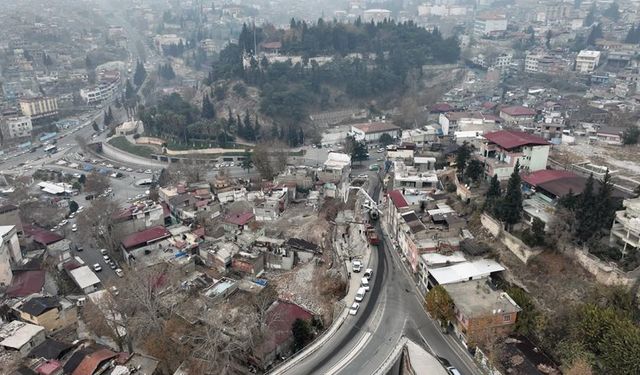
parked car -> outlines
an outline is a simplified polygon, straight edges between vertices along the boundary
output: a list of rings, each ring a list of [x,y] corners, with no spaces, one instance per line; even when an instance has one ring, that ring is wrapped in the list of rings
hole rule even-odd
[[[78,228],[77,229],[77,224],[74,223],[72,226],[72,232],[76,232]]]
[[[446,369],[450,375],[461,375],[461,373],[455,367],[451,366],[450,366],[446,368]]]
[[[110,261],[109,264],[110,268],[114,270],[118,268],[117,264],[113,261]]]
[[[103,258],[106,264],[109,264],[110,260],[111,261],[109,256],[105,255],[104,254]]]
[[[117,268],[115,271],[116,275],[119,277],[124,277],[124,273],[122,269]]]
[[[102,267],[98,264],[97,263],[93,265],[93,268],[95,272],[99,272],[102,271]]]
[[[104,249],[100,249],[101,256],[102,254],[103,256],[108,254],[107,250],[103,248]]]
[[[356,315],[360,306],[360,304],[356,302],[354,302],[349,310],[349,314],[352,315]]]
[[[369,268],[367,268],[364,273],[363,276],[369,279],[370,279],[373,273],[373,269]]]
[[[362,265],[361,261],[357,260],[356,260],[352,262],[352,271],[355,273],[359,273],[362,269]]]

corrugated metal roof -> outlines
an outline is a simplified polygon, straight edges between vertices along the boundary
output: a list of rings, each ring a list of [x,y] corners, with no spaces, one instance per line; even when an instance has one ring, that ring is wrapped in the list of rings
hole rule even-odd
[[[505,271],[505,269],[501,264],[489,259],[482,259],[474,261],[461,263],[452,266],[433,269],[430,269],[429,272],[439,285],[455,283],[489,276],[493,272]]]
[[[397,208],[401,208],[409,206],[401,191],[397,190],[392,191],[387,194],[395,206]]]

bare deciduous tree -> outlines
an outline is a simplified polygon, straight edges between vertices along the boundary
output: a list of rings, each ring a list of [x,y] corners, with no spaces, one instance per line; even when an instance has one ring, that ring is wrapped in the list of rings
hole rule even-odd
[[[108,189],[110,185],[108,178],[105,176],[95,172],[93,172],[86,177],[86,181],[84,186],[84,190],[89,193],[101,193]]]

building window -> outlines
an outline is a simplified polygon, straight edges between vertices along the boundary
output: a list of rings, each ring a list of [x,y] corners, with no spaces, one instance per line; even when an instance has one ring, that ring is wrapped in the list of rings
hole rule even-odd
[[[503,315],[503,321],[506,322],[510,322],[511,320],[511,315],[507,314],[508,315]]]

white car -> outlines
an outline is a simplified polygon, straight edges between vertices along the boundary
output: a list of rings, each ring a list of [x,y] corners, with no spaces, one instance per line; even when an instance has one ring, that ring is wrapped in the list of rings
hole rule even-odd
[[[152,174],[152,171],[149,169],[147,169],[143,172],[146,174]]]
[[[99,272],[102,271],[102,267],[97,263],[93,265],[93,268],[95,272]]]
[[[367,268],[364,273],[363,276],[369,279],[370,279],[373,273],[373,269],[369,268]]]
[[[106,264],[109,264],[110,261],[110,257],[108,255],[104,255],[103,258]]]
[[[78,210],[76,211],[80,213],[81,212],[86,208],[83,206],[79,206]]]
[[[104,255],[108,255],[106,254],[108,253],[106,249],[102,248],[104,249],[100,249],[100,253],[104,256]]]
[[[362,262],[358,260],[356,260],[352,262],[352,271],[355,273],[359,273],[362,269]]]
[[[360,306],[360,304],[356,302],[354,302],[350,308],[349,310],[349,314],[352,315],[356,315]]]
[[[62,227],[63,226],[67,224],[68,222],[68,220],[64,219],[66,220],[62,220],[59,225]]]
[[[72,227],[72,232],[76,232],[78,228],[77,229],[77,224],[73,224]]]
[[[119,277],[124,277],[124,273],[122,269],[118,268],[115,271],[116,275]]]
[[[451,366],[450,366],[445,369],[447,370],[449,374],[454,375],[461,375],[461,374],[455,367]]]

